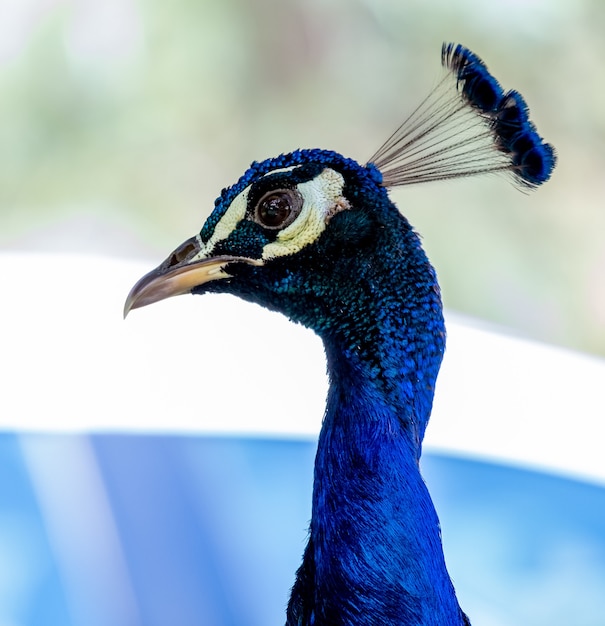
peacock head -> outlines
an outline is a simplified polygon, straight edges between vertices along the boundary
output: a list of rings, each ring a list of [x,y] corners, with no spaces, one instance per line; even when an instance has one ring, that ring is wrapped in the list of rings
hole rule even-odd
[[[410,234],[409,251],[419,248],[407,222],[390,201],[379,170],[372,164],[363,166],[334,152],[315,149],[297,151],[258,163],[253,163],[236,184],[224,190],[215,202],[215,208],[198,234],[181,244],[162,264],[139,280],[128,296],[124,312],[179,294],[217,292],[230,293],[281,312],[321,333],[342,322],[343,310],[359,302],[385,273],[381,257],[387,265],[393,252],[397,258],[390,260],[401,268],[401,261],[405,256],[405,243],[395,244],[392,251],[386,241],[401,239]]]

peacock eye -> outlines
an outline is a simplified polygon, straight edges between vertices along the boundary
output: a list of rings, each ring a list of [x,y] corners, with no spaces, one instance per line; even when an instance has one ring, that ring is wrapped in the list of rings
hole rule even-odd
[[[276,190],[271,190],[261,197],[256,206],[254,219],[261,225],[266,228],[273,229],[282,229],[291,224],[298,215],[302,207],[303,201],[301,194],[295,189],[280,189]]]

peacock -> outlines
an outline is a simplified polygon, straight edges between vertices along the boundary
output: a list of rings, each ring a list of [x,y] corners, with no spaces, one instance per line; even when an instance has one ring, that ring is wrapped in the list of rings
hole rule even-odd
[[[537,134],[523,97],[516,91],[504,91],[479,57],[462,45],[444,44],[442,50],[443,77],[421,104],[364,166],[329,149],[303,149],[252,164],[234,185],[222,191],[201,231],[178,247],[162,264],[139,280],[128,295],[124,313],[178,294],[229,293],[278,312],[318,333],[324,344],[330,386],[315,459],[312,507],[308,541],[291,592],[286,615],[286,626],[459,626],[471,624],[460,607],[445,564],[438,517],[419,468],[423,437],[431,411],[436,381],[446,342],[440,290],[434,271],[413,228],[387,195],[392,187],[492,172],[506,172],[521,189],[533,189],[548,180],[557,160],[554,149]]]

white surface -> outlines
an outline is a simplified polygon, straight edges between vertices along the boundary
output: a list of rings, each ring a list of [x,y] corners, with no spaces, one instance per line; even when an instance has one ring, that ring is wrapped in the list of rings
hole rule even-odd
[[[271,433],[291,435],[316,435],[320,426],[327,383],[321,343],[313,334],[277,315],[229,296],[177,297],[131,313],[126,321],[122,320],[122,305],[131,286],[153,265],[84,256],[0,254],[0,288],[2,295],[0,334],[0,428],[15,430],[69,431],[114,430]],[[602,427],[605,415],[605,362],[593,358],[488,332],[448,319],[448,348],[439,381],[433,416],[427,432],[426,447],[540,467],[605,482]]]

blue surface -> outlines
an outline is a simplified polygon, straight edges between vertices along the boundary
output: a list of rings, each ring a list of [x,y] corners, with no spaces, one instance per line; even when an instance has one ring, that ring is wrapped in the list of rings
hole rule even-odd
[[[57,565],[46,529],[19,444],[19,438],[11,434],[3,434],[0,438],[0,622],[4,624],[43,625],[70,624],[67,604]]]
[[[112,624],[116,626],[192,625],[231,626],[282,624],[289,589],[303,550],[310,510],[314,442],[293,440],[137,435],[18,435],[0,434],[0,623],[34,626]],[[425,454],[422,468],[442,521],[446,558],[463,606],[477,626],[513,624],[595,626],[605,624],[605,488],[490,463]],[[117,552],[105,548],[104,527],[116,534]],[[105,509],[111,524],[91,524],[91,519],[102,518]],[[87,541],[99,543],[99,551],[84,549]],[[53,499],[61,498],[59,510],[51,514]],[[112,563],[118,585],[111,587]],[[122,579],[131,590],[121,596]]]

